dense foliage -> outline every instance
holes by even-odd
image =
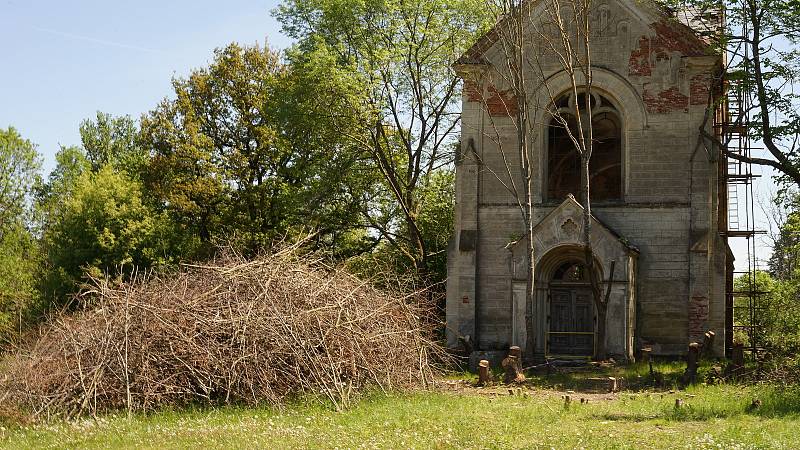
[[[754,276],[745,275],[735,279],[735,291],[745,293],[734,298],[734,319],[736,324],[746,326],[735,334],[734,338],[748,346],[754,344],[758,347],[762,347],[771,355],[777,357],[773,363],[778,370],[795,374],[784,381],[800,382],[800,327],[800,268],[798,258],[800,254],[800,241],[798,235],[800,220],[800,209],[796,200],[787,204],[778,204],[776,213],[777,231],[771,235],[773,252],[769,261],[769,271],[757,271]]]
[[[40,158],[33,143],[21,137],[15,129],[0,129],[0,342],[12,331],[21,327],[21,320],[26,306],[35,297],[34,284],[34,274],[38,257],[38,252],[32,228],[32,216],[31,199],[39,180]]]

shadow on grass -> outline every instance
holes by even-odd
[[[675,407],[671,398],[655,411],[631,412],[605,412],[592,415],[594,419],[614,421],[640,422],[659,419],[678,422],[699,421],[706,421],[714,419],[728,419],[744,415],[765,418],[800,417],[800,387],[786,387],[765,385],[759,386],[744,386],[729,385],[723,386],[700,387],[694,390],[692,396],[687,398],[679,393],[674,397],[684,400],[682,407]]]
[[[762,403],[756,408],[752,408],[751,413],[763,417],[775,417],[796,416],[800,417],[800,386],[792,386],[778,387],[766,385],[756,389],[757,397]]]
[[[667,408],[658,413],[610,413],[596,414],[593,418],[609,421],[641,422],[660,419],[670,421],[682,422],[693,421],[707,421],[713,419],[726,419],[745,413],[741,410],[737,411],[712,407],[697,407],[689,405],[679,409]]]
[[[639,413],[604,413],[591,416],[594,419],[598,419],[608,421],[638,422],[642,422],[650,420],[654,420],[661,417],[658,415]]]
[[[680,377],[683,372],[683,362],[654,362],[653,369],[657,373],[656,377],[651,375],[649,365],[642,363],[638,363],[629,365],[573,367],[561,368],[557,367],[542,369],[532,373],[530,377],[530,383],[535,386],[560,390],[570,390],[586,393],[604,393],[609,391],[609,377],[616,377],[619,382],[619,389],[625,391],[660,390],[669,390],[678,386]]]

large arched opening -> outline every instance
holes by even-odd
[[[580,155],[576,148],[576,143],[580,138],[580,128],[591,122],[593,149],[589,164],[589,181],[591,201],[608,202],[621,201],[623,197],[622,142],[622,125],[619,112],[611,100],[598,92],[593,92],[587,109],[587,93],[574,94],[568,91],[555,99],[547,127],[546,172],[546,199],[556,201],[561,200],[570,194],[578,196],[581,189],[581,168]],[[588,138],[589,133],[584,131],[584,136]]]

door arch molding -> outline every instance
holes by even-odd
[[[588,274],[580,271],[585,269],[585,256],[581,246],[573,245],[564,245],[553,249],[541,259],[537,269],[539,284],[546,292],[544,326],[545,354],[572,357],[592,357],[595,349],[596,313]],[[595,272],[601,272],[599,262],[595,260]]]

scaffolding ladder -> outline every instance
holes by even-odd
[[[752,163],[736,159],[734,155],[749,158],[754,150],[759,150],[752,146],[748,132],[750,104],[746,88],[740,80],[726,79],[725,84],[725,100],[717,135],[727,144],[725,180],[727,189],[727,215],[723,234],[726,239],[746,239],[747,251],[747,264],[746,269],[733,272],[728,282],[726,301],[727,332],[726,353],[730,356],[734,340],[742,341],[746,339],[745,350],[749,351],[753,359],[757,360],[764,350],[763,327],[760,320],[766,307],[766,298],[769,293],[759,289],[757,277],[760,267],[757,255],[757,235],[766,233],[756,229],[754,205],[754,179],[760,177],[752,172]]]

